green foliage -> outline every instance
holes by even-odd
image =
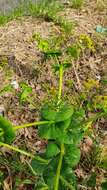
[[[37,177],[38,181],[35,185],[35,189],[64,190],[69,189],[76,190],[77,186],[76,177],[73,171],[78,164],[80,160],[81,154],[80,148],[80,143],[91,124],[92,126],[92,121],[86,122],[86,118],[84,109],[82,108],[75,107],[66,103],[61,100],[62,80],[62,76],[65,70],[69,68],[71,65],[69,62],[74,59],[78,59],[80,55],[82,49],[88,49],[94,52],[95,51],[94,42],[89,36],[85,35],[80,35],[79,42],[68,46],[66,44],[66,40],[65,36],[70,36],[73,26],[73,24],[58,16],[57,14],[61,7],[54,2],[56,1],[51,1],[48,5],[48,1],[44,1],[43,3],[36,4],[28,3],[27,7],[21,7],[15,10],[14,12],[7,16],[0,16],[0,24],[4,24],[14,18],[17,18],[23,15],[30,15],[44,18],[47,21],[51,21],[60,26],[60,36],[55,36],[50,40],[46,39],[42,39],[40,35],[37,33],[32,36],[32,39],[38,41],[38,47],[43,54],[45,59],[49,58],[53,59],[55,63],[53,67],[55,72],[58,72],[60,77],[59,84],[59,94],[57,102],[53,99],[53,104],[49,102],[42,107],[41,112],[41,121],[46,124],[38,124],[38,130],[39,136],[47,141],[47,145],[44,150],[44,154],[37,154],[38,160],[33,155],[20,150],[16,148],[11,149],[31,157],[32,159],[31,163],[31,167]],[[15,131],[12,125],[9,121],[4,118],[0,116],[0,141],[6,143],[11,144],[15,137]],[[20,103],[24,103],[30,100],[30,96],[32,93],[32,88],[28,85],[24,83],[20,84],[21,89],[19,93]],[[107,97],[103,97],[101,96],[98,103],[95,99],[94,108],[102,110],[107,113]],[[96,182],[96,174],[93,172],[87,182],[87,187],[95,188]],[[86,90],[92,90],[95,85],[97,84],[96,81],[91,80],[84,84]],[[72,8],[80,8],[83,4],[83,0],[72,0]],[[12,91],[12,85],[8,85],[2,89],[1,88],[0,94],[4,94],[5,92]],[[100,165],[103,169],[107,167],[107,162],[103,162],[102,159]],[[27,179],[23,181],[23,184],[33,184],[30,180]],[[5,58],[2,62],[1,67],[8,63],[6,61]],[[102,184],[102,189],[106,189],[107,182]],[[2,181],[3,177],[2,173],[0,173],[0,180]],[[63,53],[63,46],[67,46]],[[16,170],[20,171],[19,164]],[[19,126],[20,129],[26,126]],[[66,58],[62,61],[62,57]],[[27,127],[32,125],[28,124]],[[45,162],[42,162],[44,158]],[[20,184],[20,181],[17,183]],[[65,32],[63,36],[63,32]]]
[[[43,178],[45,182],[48,186],[48,187],[50,190],[54,188],[54,184],[56,172],[58,161],[57,157],[53,158],[52,158],[50,162],[45,169],[43,173]]]
[[[84,4],[84,0],[70,0],[71,2],[71,6],[76,9],[80,9],[83,5]]]
[[[59,110],[58,111],[56,115],[55,121],[58,122],[66,121],[67,119],[71,118],[72,114],[73,116],[73,111],[74,111],[73,107],[66,104],[62,104],[64,105],[61,105]]]
[[[43,106],[42,105],[41,112],[41,120],[45,123],[38,126],[38,130],[39,134],[43,139],[48,140],[48,143],[45,149],[43,154],[37,154],[38,159],[33,158],[31,162],[31,166],[36,175],[39,176],[38,182],[34,188],[43,189],[58,190],[58,189],[62,190],[71,189],[77,189],[77,185],[75,175],[73,170],[79,162],[81,156],[81,152],[79,147],[80,143],[84,136],[88,128],[84,127],[85,116],[85,112],[83,108],[74,107],[73,105],[70,105],[62,101],[53,101],[53,104],[49,102]],[[3,135],[0,138],[4,143],[11,143],[14,139],[15,135],[13,127],[10,122],[9,122],[4,118],[0,116],[0,122],[1,134],[3,131]],[[20,84],[22,90],[20,96],[21,101],[25,101],[28,97],[33,89],[24,83]],[[64,64],[57,64],[53,67],[59,72],[60,77],[63,77],[61,71],[65,70],[70,65]],[[90,178],[87,183],[89,185],[91,183],[91,185],[95,186],[95,179],[94,182],[89,182],[94,178]],[[25,152],[14,148],[13,150],[26,154]],[[23,183],[31,183],[30,181],[26,181]],[[28,156],[33,157],[30,153]],[[61,83],[62,82],[62,78],[60,78]],[[30,124],[26,126],[31,126]],[[60,90],[60,85],[59,88]],[[57,183],[58,180],[58,185]]]
[[[8,65],[8,58],[4,56],[1,56],[0,59],[0,68],[3,68]]]
[[[34,3],[30,1],[26,2],[28,3],[23,2],[16,8],[7,15],[1,13],[0,18],[0,25],[2,25],[14,19],[16,19],[22,16],[26,16],[29,15],[39,17],[41,17],[50,21],[51,20],[53,20],[53,18],[57,13],[58,12],[63,9],[63,6],[60,4],[56,2],[51,0],[52,1],[45,0],[42,2],[43,1],[36,3],[36,2]]]
[[[46,154],[47,158],[50,158],[57,155],[60,151],[59,147],[55,144],[53,143],[49,143],[46,150]]]
[[[71,105],[61,100],[62,90],[63,75],[65,70],[71,66],[68,61],[60,61],[60,57],[63,53],[56,48],[52,48],[52,43],[50,44],[48,40],[42,39],[39,34],[33,34],[33,40],[37,40],[39,49],[48,57],[51,57],[51,59],[55,60],[54,71],[59,73],[59,88],[57,101],[54,100],[45,104],[41,109],[41,121],[37,122],[38,128],[38,132],[40,137],[47,141],[47,145],[44,150],[44,153],[34,156],[31,154],[14,147],[4,144],[7,147],[28,156],[32,158],[31,167],[33,171],[38,177],[38,182],[35,186],[36,189],[62,190],[71,189],[76,190],[77,188],[76,180],[75,175],[73,171],[78,164],[80,160],[81,154],[80,148],[80,143],[93,120],[86,122],[86,118],[84,109],[79,105],[74,107],[71,103]],[[25,127],[30,127],[33,123],[25,125],[18,126],[13,130],[11,123],[10,123],[2,117],[0,119],[1,131],[1,135],[3,131],[3,134],[0,140],[6,143],[12,143],[15,136],[14,131],[16,130]],[[21,90],[19,94],[20,102],[22,103],[29,99],[32,92],[32,88],[24,83],[20,83]],[[72,59],[76,59],[79,57],[81,50],[81,46],[78,44],[74,44],[68,47],[65,53]],[[93,48],[90,45],[91,42],[89,40],[84,41],[86,42],[88,41],[88,48]],[[29,181],[25,182],[26,183],[30,183]],[[59,49],[59,45],[60,47],[59,42],[58,47]],[[35,127],[35,122],[33,124]],[[94,188],[95,182],[93,186]]]
[[[102,183],[101,186],[102,190],[106,190],[107,188],[107,181],[106,181]]]
[[[60,180],[61,178],[60,185],[60,190],[66,190],[68,186],[69,189],[76,190],[77,188],[77,183],[75,174],[73,170],[65,164],[63,164],[63,169],[62,167],[61,175]],[[68,184],[69,182],[69,186]]]
[[[77,58],[75,59],[79,58],[80,52],[80,48],[76,43],[75,45],[69,46],[67,49],[68,54],[72,56],[70,57]]]
[[[107,96],[105,95],[106,96],[98,95],[100,96],[95,96],[94,99],[93,103],[94,101],[94,105],[95,109],[99,109],[105,111],[103,112],[107,113]]]
[[[70,170],[70,168],[74,168],[78,163],[80,159],[80,154],[81,156],[80,150],[78,146],[80,142],[83,137],[82,130],[82,122],[84,118],[84,110],[81,109],[77,110],[74,109],[73,106],[68,105],[64,103],[59,104],[61,105],[49,105],[47,104],[42,108],[41,113],[42,119],[43,119],[51,121],[53,122],[44,126],[39,126],[39,135],[43,138],[48,140],[49,141],[45,152],[44,155],[46,158],[50,158],[50,162],[49,163],[46,167],[42,168],[43,173],[43,177],[45,181],[45,184],[47,184],[49,188],[49,189],[53,189],[55,181],[56,171],[61,152],[61,151],[60,147],[63,142],[65,151],[64,152],[63,163],[63,167],[66,166],[65,170],[65,174],[63,170],[62,175],[64,178],[64,180],[60,181],[60,185],[59,189],[63,189],[64,187],[66,190],[66,185],[69,183],[75,187],[75,186],[71,177],[71,181],[70,182],[68,176],[72,175],[72,170]],[[32,166],[36,173],[37,171],[37,167],[33,167],[35,165],[33,164]],[[36,162],[33,159],[32,163]]]
[[[44,17],[47,21],[51,21],[52,20],[52,16],[53,18],[56,14],[58,12],[63,8],[61,4],[54,2],[56,1],[50,0],[52,1],[44,0],[43,2],[39,2],[38,4],[30,2],[29,4],[28,2],[28,11],[26,12],[31,13],[29,14],[33,16]]]
[[[30,99],[30,95],[32,92],[32,88],[28,85],[24,83],[21,83],[20,86],[21,87],[21,91],[18,95],[20,99],[20,103],[24,103],[25,102],[29,99]]]
[[[51,121],[51,120],[54,121],[57,113],[55,109],[53,109],[51,105],[46,104],[42,107],[41,111],[41,115],[43,119]]]
[[[107,147],[106,146],[102,146],[100,147],[99,145],[99,151],[97,155],[98,165],[100,168],[107,169]]]
[[[71,64],[67,62],[64,62],[63,65],[63,69],[65,70],[71,67]],[[56,72],[60,70],[60,64],[54,64],[53,66],[54,72]]]
[[[13,142],[11,141],[13,141],[15,137],[15,133],[14,129],[12,125],[8,120],[1,116],[0,117],[0,128],[2,131],[0,132],[3,132],[3,136],[0,136],[0,140],[6,142],[4,143],[9,143],[9,144]]]
[[[47,41],[45,40],[40,40],[39,45],[39,49],[40,49],[45,52],[48,50],[48,46],[49,46]]]
[[[87,187],[90,187],[94,189],[96,185],[96,173],[94,172],[92,172],[88,180],[87,181]]]
[[[81,140],[83,137],[82,129],[83,125],[82,123],[84,119],[84,111],[81,107],[81,109],[75,109],[73,106],[61,101],[55,102],[54,100],[52,105],[52,103],[48,103],[43,106],[42,105],[41,114],[41,121],[42,119],[44,123],[43,125],[39,125],[38,131],[40,136],[44,139],[48,140],[48,144],[46,148],[44,153],[40,155],[39,159],[32,159],[31,166],[33,170],[38,176],[38,173],[41,177],[41,178],[38,182],[37,187],[40,188],[45,187],[53,190],[53,188],[58,190],[57,186],[62,190],[62,189],[66,189],[67,187],[75,189],[76,186],[75,177],[73,173],[73,169],[78,163],[79,162],[81,153],[80,154],[79,144]],[[4,123],[5,119],[3,118],[2,117],[4,132],[3,130],[4,134],[9,134],[5,137],[4,142],[11,143],[13,139],[13,136],[14,132],[12,127],[10,123],[8,123],[6,119],[5,126]],[[31,87],[23,83],[21,84],[20,85],[22,90],[20,94],[20,97],[21,101],[25,101],[26,99],[32,91]],[[59,71],[60,79],[60,84],[59,88],[61,91],[61,86],[63,70],[64,70],[69,66],[68,62],[63,64],[58,64],[56,70]],[[22,153],[26,154],[25,152],[18,149],[12,148],[12,149]],[[32,157],[32,156],[33,155],[29,154],[28,155]],[[57,185],[57,181],[57,179],[59,184]],[[65,169],[63,170],[63,165]],[[26,126],[30,126],[32,125],[28,125]],[[44,163],[44,159],[46,160]],[[70,177],[70,179],[67,178]]]
[[[78,148],[73,144],[74,145],[70,144],[72,145],[67,145],[65,146],[66,152],[65,156],[64,157],[66,165],[67,164],[71,167],[73,168],[74,167],[77,165],[80,159],[80,152],[79,148]]]
[[[2,14],[1,12],[0,17],[0,25],[3,25],[10,21],[14,19],[16,19],[22,16],[24,16],[25,12],[25,8],[24,5],[20,5],[19,7],[13,10],[13,11],[6,15],[7,14]]]
[[[44,126],[39,127],[39,133],[40,137],[41,137],[48,140],[49,139],[57,139],[59,136],[61,139],[62,133],[61,131],[59,127],[58,129],[57,127],[54,123],[52,124],[48,124]]]
[[[46,52],[44,52],[45,59],[48,58],[53,58],[58,57],[62,55],[62,52],[59,50],[58,50],[52,49],[54,50],[49,50]]]
[[[34,161],[33,159],[31,164],[34,171],[38,174],[42,174],[47,165],[47,164],[40,161],[34,159]]]
[[[41,50],[44,55],[44,57],[45,59],[50,58],[55,58],[61,56],[62,54],[61,49],[60,51],[58,47],[58,50],[55,45],[53,48],[53,42],[50,40],[49,42],[47,39],[43,39],[40,35],[41,34],[35,33],[37,34],[33,34],[32,38],[38,42],[38,46],[40,50]]]
[[[80,35],[79,39],[79,43],[80,43],[82,48],[87,48],[91,50],[93,52],[95,52],[95,48],[94,41],[91,39],[92,38],[87,35],[81,34],[83,35]]]
[[[45,105],[42,109],[41,113],[44,120],[45,119],[51,121],[55,121],[57,124],[57,122],[61,122],[66,120],[70,118],[72,116],[73,112],[73,107],[66,104],[62,104],[58,110],[57,112],[57,108],[52,109],[52,108],[47,105]]]
[[[1,170],[0,173],[0,187],[2,190],[2,186],[4,179],[4,174]]]
[[[1,90],[0,88],[0,96],[1,96],[8,92],[13,92],[14,90],[11,84],[9,84],[5,85]]]
[[[38,189],[39,190],[48,190],[48,187],[45,183],[43,178],[41,176],[35,184],[34,190]]]

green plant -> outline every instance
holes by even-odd
[[[68,47],[67,50],[67,52],[71,57],[76,59],[79,58],[79,57],[81,50],[78,44],[73,44],[73,45]]]
[[[107,188],[107,180],[101,184],[101,186],[102,190],[106,190]]]
[[[30,1],[26,2],[28,3],[23,2],[16,8],[12,11],[6,15],[7,14],[2,14],[1,12],[0,17],[0,25],[6,24],[8,22],[14,19],[16,19],[20,17],[29,15],[43,18],[49,20],[51,20],[57,13],[58,12],[61,10],[62,10],[63,6],[60,4],[52,0],[51,1],[45,0],[42,2],[34,3]]]
[[[11,84],[9,84],[5,85],[1,90],[0,88],[0,96],[1,96],[8,92],[14,92],[14,90]]]
[[[32,159],[31,166],[32,172],[39,176],[36,186],[37,189],[41,189],[58,190],[69,189],[73,190],[77,189],[76,176],[75,178],[74,170],[80,159],[81,154],[79,146],[80,146],[80,143],[93,121],[95,121],[95,117],[87,121],[85,115],[85,110],[81,107],[74,107],[74,106],[62,101],[62,96],[63,78],[64,72],[68,65],[62,64],[57,61],[58,63],[54,65],[54,69],[59,73],[59,86],[57,102],[53,100],[53,104],[49,102],[42,107],[41,112],[41,121],[36,122],[27,124],[20,126],[13,126],[11,123],[1,116],[0,119],[0,146],[3,146],[20,153],[26,155]],[[48,142],[47,146],[42,154],[33,155],[33,154],[20,149],[11,145],[15,137],[15,131],[24,128],[32,126],[38,126],[38,130],[40,137],[44,139]],[[96,115],[96,120],[98,117]]]
[[[53,24],[59,25],[61,27],[62,31],[63,31],[67,34],[70,34],[71,33],[74,26],[74,24],[73,23],[68,21],[62,17],[57,14],[59,12],[63,10],[63,6],[60,2],[59,4],[57,1],[50,0],[52,1],[45,0],[44,2],[36,4],[30,3],[28,9],[29,14],[33,16],[40,17],[44,18],[46,21],[50,22],[50,21],[55,23]]]
[[[31,87],[25,83],[21,82],[23,83],[20,83],[20,86],[21,90],[18,94],[20,101],[20,103],[23,103],[27,101],[29,102],[29,100],[31,100],[30,94],[32,93],[32,87]]]
[[[44,105],[42,108],[41,112],[41,116],[44,121],[41,121],[37,123],[29,124],[24,126],[20,126],[13,128],[11,124],[6,120],[2,117],[0,119],[1,125],[0,125],[2,130],[1,134],[4,139],[0,139],[4,141],[0,143],[1,146],[5,146],[13,150],[14,150],[31,157],[32,158],[34,158],[31,164],[36,173],[43,174],[43,178],[49,189],[53,189],[55,190],[63,188],[63,186],[67,186],[71,189],[75,189],[75,185],[73,180],[72,182],[72,176],[74,176],[73,171],[70,167],[72,168],[77,165],[78,162],[80,158],[80,151],[78,147],[78,145],[82,137],[82,133],[80,124],[77,125],[77,132],[73,123],[76,115],[80,116],[80,122],[84,116],[84,112],[82,110],[78,112],[78,111],[74,112],[74,110],[73,106],[70,106],[64,103],[63,104],[61,100],[62,86],[62,78],[64,69],[63,65],[60,65],[59,68],[60,78],[59,82],[59,86],[58,101],[56,105]],[[36,124],[39,125],[39,133],[41,137],[47,140],[48,140],[48,145],[44,154],[45,155],[34,156],[31,154],[14,147],[10,145],[4,143],[10,143],[14,140],[14,135],[11,135],[15,132],[14,131],[20,128],[27,127],[31,126]],[[77,137],[79,134],[79,138]],[[63,163],[63,167],[62,169],[62,165]],[[79,121],[79,116],[78,119]],[[50,171],[49,173],[47,172]]]
[[[0,16],[0,25],[3,25],[10,21],[14,19],[16,19],[25,15],[25,9],[24,5],[21,4],[18,8],[14,9],[13,11],[6,15],[7,14],[2,14],[1,12]]]
[[[84,0],[71,0],[71,6],[76,9],[78,9],[82,7],[84,3]]]
[[[90,49],[92,52],[95,52],[95,45],[93,40],[87,35],[82,34],[81,36],[80,34],[79,41],[81,48],[85,49],[86,48]]]

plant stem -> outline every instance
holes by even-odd
[[[14,128],[13,128],[15,131],[19,129],[26,128],[37,125],[38,126],[39,125],[50,124],[55,122],[53,121],[37,121],[39,122],[30,123],[19,126],[14,126]],[[4,135],[4,132],[0,132],[0,136]]]
[[[28,161],[26,160],[25,162],[27,163],[33,175],[37,177],[37,174],[32,167]]]
[[[75,189],[66,179],[65,180],[63,176],[60,176],[60,180],[71,190],[75,190]]]
[[[35,159],[44,163],[48,164],[48,161],[38,156],[34,156],[34,155],[23,150],[17,148],[5,143],[0,142],[0,146],[3,146],[12,150],[20,153],[27,156]]]
[[[37,121],[39,122],[30,123],[19,126],[16,126],[15,125],[14,130],[22,129],[20,128],[25,128],[37,125],[42,125],[47,124],[51,123],[50,124],[54,122],[52,121]]]
[[[48,190],[48,187],[44,187],[39,190]]]
[[[58,100],[58,105],[60,103],[62,92],[63,78],[63,65],[61,63],[59,73],[59,87]]]
[[[55,181],[54,186],[54,190],[58,190],[59,189],[59,185],[60,175],[62,164],[64,152],[64,144],[61,144],[61,148],[59,161],[56,173]],[[61,63],[59,73],[59,87],[58,98],[58,102],[57,104],[58,106],[61,100],[62,91],[63,79],[63,66]]]
[[[58,190],[59,185],[60,173],[62,165],[63,158],[64,152],[64,144],[61,144],[61,149],[59,161],[56,174],[55,182],[54,186],[54,190]]]

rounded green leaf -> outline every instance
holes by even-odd
[[[58,123],[57,124],[59,128],[63,131],[68,129],[71,123],[71,118],[68,118],[68,119],[62,122]]]
[[[56,116],[56,112],[53,108],[52,110],[52,107],[46,104],[42,107],[41,112],[42,119],[43,117],[45,120],[54,121]]]
[[[14,141],[15,135],[15,131],[10,121],[9,121],[5,118],[1,116],[0,117],[0,127],[2,130],[4,134],[3,135],[4,142],[9,144],[12,143],[13,139]]]
[[[34,158],[31,162],[31,165],[34,171],[39,174],[43,173],[44,169],[46,168],[47,164],[35,159]]]
[[[39,130],[39,136],[42,138],[47,139],[47,140],[51,138],[51,127],[48,123],[47,125],[39,126],[38,132]]]
[[[70,54],[73,58],[78,58],[80,54],[80,50],[78,46],[75,45],[73,46],[68,47],[67,51],[69,55]]]
[[[59,128],[54,124],[50,124],[52,125],[48,125],[40,126],[39,129],[39,135],[43,138],[48,140],[49,139],[54,139],[61,138],[62,134],[62,130],[61,132],[60,128]]]
[[[54,181],[55,181],[56,172],[58,164],[59,159],[59,155],[55,157],[54,157],[47,166],[43,173],[43,178],[46,184],[48,185],[49,189],[49,190],[53,190]]]
[[[68,182],[69,184],[69,186],[73,189],[71,190],[76,190],[77,188],[77,182],[76,177],[74,172],[68,165],[64,164],[63,163],[63,167],[61,171],[61,179],[63,178],[64,180],[60,180],[61,184],[60,186],[62,186],[61,190],[62,190],[63,187],[66,187],[67,190],[67,186],[66,186]]]
[[[66,152],[64,158],[65,162],[69,165],[71,166],[69,167],[75,167],[78,163],[80,159],[81,153],[79,148],[78,148],[74,145],[67,145],[65,146]]]
[[[60,110],[57,112],[55,120],[56,122],[60,122],[64,121],[68,119],[72,116],[74,111],[73,107],[66,104],[62,106],[61,106]]]
[[[56,144],[54,143],[49,143],[46,150],[46,156],[49,158],[57,155],[60,151],[60,150]]]

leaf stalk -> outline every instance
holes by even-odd
[[[34,155],[25,151],[18,148],[5,143],[0,142],[0,146],[2,146],[8,148],[12,150],[20,153],[31,158],[35,159],[44,163],[48,164],[48,161],[38,156],[34,156]]]

